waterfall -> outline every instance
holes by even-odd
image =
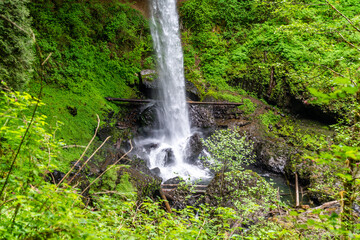
[[[160,126],[165,132],[167,142],[172,145],[190,135],[190,126],[185,95],[185,86],[183,64],[183,57],[179,29],[178,15],[176,9],[176,0],[152,0],[151,9],[151,34],[153,39],[157,60],[157,65],[159,80],[159,96],[161,107],[163,111],[159,111],[158,117]]]
[[[158,88],[159,107],[157,109],[157,117],[159,129],[153,129],[150,138],[143,139],[137,143],[143,146],[148,158],[149,169],[156,168],[160,169],[159,175],[165,180],[178,176],[187,179],[196,179],[209,177],[206,170],[186,161],[189,147],[189,141],[192,135],[187,108],[185,88],[185,81],[183,65],[183,56],[180,36],[178,16],[176,6],[176,0],[151,0],[150,12],[151,12],[150,26],[156,55],[158,78],[159,83]]]

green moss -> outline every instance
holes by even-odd
[[[109,170],[102,176],[102,180],[101,184],[98,184],[99,190],[102,191],[109,191],[114,192],[113,196],[119,198],[119,199],[136,200],[136,196],[137,196],[135,187],[132,184],[129,179],[129,174],[126,172],[122,171],[120,176],[119,174],[119,170],[125,166],[117,166],[110,168],[110,165],[108,168]]]
[[[281,116],[277,114],[276,114],[271,110],[259,116],[260,119],[262,124],[266,127],[268,127],[271,123],[271,125],[275,125],[281,118]]]
[[[243,110],[245,115],[253,114],[256,109],[256,104],[254,103],[249,99],[245,98],[244,100],[243,98],[243,105],[238,107],[239,109]]]
[[[56,138],[63,139],[66,144],[86,145],[91,139],[97,124],[97,113],[101,119],[106,118],[108,112],[112,111],[116,112],[123,111],[118,106],[105,100],[106,97],[137,98],[137,91],[132,87],[137,81],[136,73],[140,71],[143,63],[148,66],[151,53],[151,39],[148,24],[142,15],[127,4],[111,1],[100,2],[95,0],[90,0],[85,4],[74,1],[56,2],[35,0],[29,5],[34,24],[34,31],[37,37],[40,48],[44,55],[53,53],[46,66],[47,70],[43,91],[42,100],[45,105],[39,109],[39,113],[46,115],[49,126],[53,128],[61,122],[63,126],[56,132]],[[30,92],[35,96],[40,88],[40,83],[35,78],[30,84]],[[65,150],[64,155],[72,158],[81,151]]]
[[[116,191],[121,193],[126,196],[127,200],[128,199],[136,200],[136,190],[134,186],[132,184],[129,179],[129,175],[126,173],[124,173],[121,177],[120,182],[116,187]]]

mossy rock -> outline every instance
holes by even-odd
[[[161,179],[144,173],[138,170],[131,167],[127,168],[120,168],[120,170],[116,173],[118,174],[118,178],[117,182],[120,182],[123,177],[127,175],[128,176],[128,180],[136,190],[137,194],[137,200],[141,202],[142,201],[146,198],[148,197],[154,199],[158,196],[158,193],[160,189],[161,183]]]

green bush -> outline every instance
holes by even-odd
[[[33,68],[32,65],[34,58],[33,46],[34,42],[32,38],[31,19],[27,6],[28,0],[4,0],[0,2],[0,50],[0,79],[8,83],[9,86],[16,90],[22,90],[31,78]]]

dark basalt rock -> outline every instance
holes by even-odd
[[[200,99],[200,94],[196,86],[191,82],[186,79],[185,82],[186,96],[193,101],[199,101]]]
[[[176,177],[169,179],[162,184],[179,184],[181,182],[185,182],[184,180],[179,177]]]
[[[101,141],[104,141],[108,136],[112,136],[112,134],[114,130],[114,128],[110,126],[103,126],[102,128],[101,126],[97,133],[97,135]]]
[[[144,108],[140,110],[137,121],[137,125],[141,127],[140,128],[144,129],[149,128],[153,129],[157,127],[157,123],[156,119],[157,113],[157,108],[156,104],[152,104],[152,105],[145,106]]]
[[[157,84],[156,80],[158,76],[157,77],[157,73],[155,70],[145,69],[147,70],[142,70],[139,74],[139,90],[143,93],[146,98],[152,98],[157,88]]]
[[[154,172],[149,169],[144,161],[140,159],[133,159],[129,168],[121,168],[118,172],[118,178],[117,182],[120,182],[120,179],[123,174],[126,173],[129,175],[129,180],[137,190],[138,198],[140,201],[147,197],[155,198],[157,196],[161,186],[162,178],[158,177]]]
[[[157,175],[155,176],[160,176],[161,172],[161,170],[157,167],[155,168],[154,168],[150,170],[152,174]]]
[[[211,106],[210,106],[209,106],[189,105],[189,115],[191,124],[193,127],[204,128],[211,128],[216,126],[215,121],[215,120]]]
[[[47,180],[52,183],[57,184],[65,177],[65,173],[62,172],[57,170],[52,171],[54,172],[50,172],[49,171]]]
[[[279,142],[274,142],[264,139],[262,139],[255,142],[254,148],[256,153],[256,161],[258,165],[260,165],[273,172],[285,174],[285,169],[287,165],[290,160],[290,158],[293,154],[291,149],[286,145]]]
[[[203,149],[203,145],[201,141],[201,138],[199,133],[196,133],[192,135],[189,140],[186,147],[186,157],[185,161],[188,163],[193,164],[197,161],[199,156],[201,153]]]
[[[166,155],[165,154],[164,161],[164,166],[169,166],[174,164],[175,162],[175,157],[172,149],[168,148],[169,149],[165,149],[164,151]]]

